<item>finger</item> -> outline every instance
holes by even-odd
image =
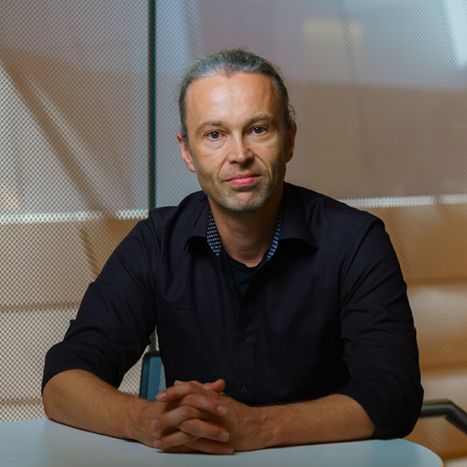
[[[219,379],[213,382],[204,383],[203,386],[206,389],[220,393],[224,391],[226,385],[225,380],[221,379]]]
[[[200,439],[192,438],[184,433],[177,432],[156,441],[154,444],[156,448],[160,449],[166,452],[182,453],[193,452],[202,452],[210,454],[233,454],[233,447],[228,444],[206,439]],[[185,440],[186,444],[180,444]]]
[[[199,381],[190,381],[191,383],[200,385],[206,389],[215,391],[216,392],[222,392],[225,388],[225,384],[226,386],[225,380],[221,379],[218,379],[212,382],[202,383],[197,382]],[[174,380],[174,386],[178,386],[187,383],[187,381],[178,380]]]
[[[174,386],[184,384],[191,383],[200,386],[204,385],[198,381],[194,380],[187,381],[183,380],[179,380],[177,379],[175,380],[174,381]]]
[[[204,388],[200,383],[192,382],[185,382],[170,387],[161,392],[157,394],[156,399],[161,402],[167,402],[172,401],[179,400],[191,393],[215,394],[215,392],[209,390]]]
[[[194,380],[187,381],[181,380],[176,379],[175,381],[174,379],[174,386],[180,385],[182,384],[191,383],[199,386],[203,386],[205,384],[213,384],[211,383],[202,383],[198,381]]]
[[[225,388],[225,382],[223,379],[219,378],[219,379],[210,382],[202,383],[196,380],[191,380],[186,382],[188,382],[202,387],[209,388],[213,387],[215,388],[219,386],[224,386]],[[185,382],[180,380],[175,380],[177,384],[181,383]]]
[[[153,447],[163,450],[170,450],[175,448],[179,448],[183,446],[187,446],[193,440],[192,436],[186,433],[177,430],[174,432],[163,437],[159,439],[154,440]]]
[[[233,454],[234,452],[233,446],[225,443],[204,439],[195,439],[185,446],[196,451],[201,452],[212,454],[217,454],[226,455]]]
[[[201,418],[202,413],[195,408],[189,405],[181,405],[176,408],[163,414],[157,419],[153,421],[152,426],[157,437],[161,436],[171,429],[176,428],[181,424],[187,420],[195,418]]]
[[[203,412],[213,414],[211,415],[224,416],[227,412],[227,406],[221,402],[222,400],[201,394],[189,394],[181,400],[181,405],[188,405],[197,409]]]
[[[154,447],[169,452],[180,452],[195,451],[213,454],[233,454],[233,447],[225,443],[204,439],[197,439],[183,432],[177,431],[154,442]]]
[[[185,433],[190,435],[195,438],[202,438],[220,442],[226,442],[230,440],[230,435],[228,431],[221,427],[212,423],[207,422],[203,420],[197,419],[191,419],[186,421],[179,425],[179,430]]]

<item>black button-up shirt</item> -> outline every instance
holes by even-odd
[[[92,372],[115,386],[119,385],[125,372],[138,360],[147,345],[149,336],[156,325],[168,386],[176,379],[206,381],[226,379],[226,393],[238,400],[251,405],[284,403],[314,399],[332,393],[346,394],[360,403],[375,424],[377,437],[403,436],[410,431],[418,417],[422,400],[415,330],[403,280],[396,256],[381,221],[368,213],[356,210],[316,192],[285,184],[278,244],[254,273],[243,295],[237,289],[228,258],[223,251],[214,252],[208,239],[209,207],[206,196],[200,192],[190,195],[177,207],[159,208],[151,211],[148,219],[139,223],[113,253],[96,281],[90,285],[83,299],[76,320],[72,321],[63,341],[52,348],[47,355],[43,383],[61,371],[77,368]]]

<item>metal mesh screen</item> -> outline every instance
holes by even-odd
[[[77,1],[47,0],[0,0],[0,242],[1,246],[0,277],[0,421],[43,416],[40,394],[40,384],[45,353],[50,346],[62,339],[70,319],[75,316],[81,298],[88,284],[93,280],[111,251],[132,226],[147,214],[148,166],[147,121],[147,46],[147,0],[81,0]],[[139,381],[139,363],[125,378],[121,389],[137,393]]]

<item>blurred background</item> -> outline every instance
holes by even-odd
[[[244,47],[271,60],[282,69],[299,122],[295,155],[288,168],[287,180],[330,195],[382,216],[401,261],[417,326],[426,399],[448,398],[467,410],[467,2],[463,0],[183,0],[0,0],[0,421],[43,416],[39,389],[45,350],[62,338],[88,284],[95,278],[112,249],[150,207],[176,204],[187,194],[198,189],[197,179],[184,168],[174,135],[179,126],[177,111],[177,84],[184,69],[197,57],[227,47]],[[467,466],[467,437],[442,419],[421,419],[411,437],[441,454],[449,466]],[[140,368],[139,362],[126,377],[121,389],[137,393]]]

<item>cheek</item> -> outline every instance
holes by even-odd
[[[214,164],[212,160],[207,161],[205,160],[201,160],[203,161],[198,161],[196,165],[196,172],[198,176],[199,177],[205,179],[209,179],[218,171],[216,168],[216,164]]]
[[[285,148],[278,148],[278,143],[271,143],[261,147],[261,149],[258,149],[256,153],[263,164],[271,169],[275,170],[279,167],[282,167],[286,162],[287,152],[286,154]]]

